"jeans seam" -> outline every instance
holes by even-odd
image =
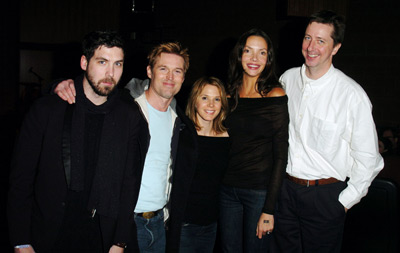
[[[144,224],[144,228],[148,231],[151,236],[151,241],[149,245],[147,246],[150,247],[153,245],[154,241],[154,236],[152,232],[148,227],[148,225],[150,222],[150,220],[147,220],[145,226]]]

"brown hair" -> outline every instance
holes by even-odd
[[[170,42],[166,43],[163,43],[153,48],[152,50],[147,57],[149,61],[149,65],[152,69],[153,68],[157,58],[158,57],[163,53],[175,54],[182,57],[184,60],[184,73],[185,71],[185,74],[189,67],[189,57],[188,50],[187,48],[183,48],[179,42]]]
[[[346,24],[345,26],[345,21],[344,17],[330,10],[321,10],[311,15],[308,24],[310,24],[313,22],[330,25],[334,28],[333,29],[331,36],[334,42],[334,46],[343,42],[344,38],[345,30]]]
[[[221,80],[215,77],[202,77],[194,82],[189,98],[186,109],[186,114],[193,122],[195,126],[196,130],[200,130],[201,128],[197,119],[196,114],[196,103],[197,99],[200,95],[206,85],[211,85],[217,87],[220,93],[221,99],[221,111],[213,121],[212,129],[218,134],[222,133],[227,131],[227,130],[223,123],[226,118],[228,111],[228,103],[224,86]]]

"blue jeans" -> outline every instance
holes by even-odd
[[[137,229],[137,236],[139,248],[140,252],[165,253],[166,245],[166,240],[164,222],[164,216],[162,211],[157,214],[157,215],[150,219],[146,219],[136,214],[134,216],[135,221]]]
[[[256,231],[258,220],[259,220],[266,197],[266,190],[258,190],[237,188],[223,185],[220,190],[220,222],[219,226],[221,233],[221,246],[223,252],[252,252],[268,252],[269,249],[270,235],[263,236],[260,240],[256,235]]]
[[[216,241],[217,228],[217,224],[216,222],[209,225],[204,226],[193,224],[186,223],[182,225],[181,235],[180,240],[180,253],[191,253],[195,252],[200,253],[212,253],[214,249],[215,239]]]

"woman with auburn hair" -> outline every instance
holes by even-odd
[[[274,227],[274,210],[286,168],[288,147],[288,120],[287,97],[275,74],[275,62],[272,42],[266,33],[259,29],[251,29],[243,34],[239,39],[231,54],[228,76],[228,92],[231,109],[226,121],[232,143],[229,158],[229,165],[224,177],[220,193],[220,215],[221,245],[224,252],[268,252],[270,235]]]
[[[227,167],[230,144],[228,134],[223,122],[228,112],[228,104],[224,87],[219,79],[212,77],[203,77],[195,81],[188,100],[186,111],[187,118],[182,120],[185,125],[181,126],[176,164],[173,177],[170,208],[171,212],[170,221],[167,236],[167,252],[213,252],[217,231],[219,189],[223,175]]]

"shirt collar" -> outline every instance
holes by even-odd
[[[328,83],[327,80],[330,79],[333,74],[335,69],[332,63],[327,73],[326,72],[323,76],[316,80],[311,79],[308,77],[307,76],[305,72],[306,68],[305,64],[303,64],[301,68],[301,83],[299,84],[302,91],[303,91],[308,84],[312,91],[313,89],[313,87],[320,87],[323,85]]]

